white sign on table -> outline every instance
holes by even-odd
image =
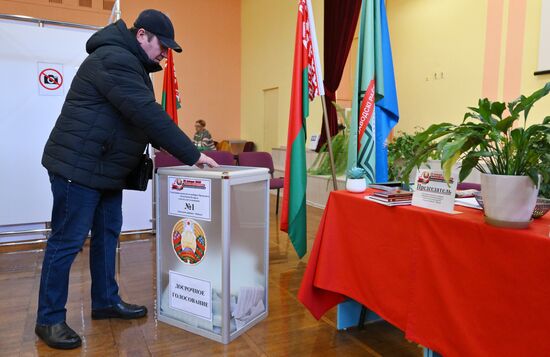
[[[173,271],[169,271],[169,289],[170,294],[169,305],[171,308],[180,310],[212,322],[212,305],[211,282],[190,277]]]
[[[458,178],[456,172],[452,172],[449,183],[446,182],[442,170],[418,169],[415,180],[416,187],[413,193],[412,205],[448,213],[454,213],[455,195]]]
[[[184,177],[168,176],[168,215],[192,218],[207,221],[211,221],[211,180],[207,179],[188,177]]]

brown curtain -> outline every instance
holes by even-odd
[[[356,28],[361,6],[361,0],[325,0],[324,5],[324,81],[329,127],[331,137],[338,133],[338,125],[337,114],[332,102],[336,100],[335,93],[339,86],[353,38]],[[327,140],[325,133],[325,124],[323,119],[321,134],[316,151],[319,151],[322,146]]]

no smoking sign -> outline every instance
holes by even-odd
[[[38,63],[38,75],[39,91],[40,95],[52,96],[59,95],[63,95],[64,93],[62,85],[64,80],[63,75],[63,66],[59,64]]]

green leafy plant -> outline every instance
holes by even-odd
[[[550,156],[550,116],[543,119],[542,123],[527,126],[526,122],[529,113],[534,104],[550,92],[550,82],[543,87],[528,96],[521,96],[515,100],[507,103],[501,102],[492,102],[485,98],[478,101],[477,107],[469,107],[470,111],[465,114],[463,122],[458,125],[447,123],[434,124],[424,131],[418,134],[415,139],[418,144],[418,149],[404,170],[402,177],[407,177],[414,168],[427,161],[432,155],[440,158],[445,177],[448,181],[453,166],[458,160],[462,160],[459,176],[459,180],[463,181],[471,172],[475,168],[481,172],[499,175],[529,176],[535,184],[538,184],[539,174],[543,175],[544,180],[547,184],[550,178],[548,172]],[[523,117],[523,124],[516,124]]]
[[[543,197],[550,198],[550,134],[547,134],[547,139],[534,145],[534,150],[539,151],[543,158],[541,161],[541,168],[542,182],[540,186],[539,195]]]
[[[349,128],[350,124],[349,113],[346,115],[346,110],[334,102],[333,103],[337,112],[340,116],[345,124],[345,128],[341,130],[333,137],[331,141],[335,167],[335,172],[338,177],[344,174],[346,170],[348,149],[349,137]],[[309,174],[316,175],[331,175],[330,158],[328,152],[327,146],[325,143],[320,150],[310,169],[308,171]]]
[[[366,170],[362,168],[358,167],[351,167],[347,172],[347,178],[352,179],[364,179],[366,176]]]
[[[410,134],[400,131],[392,139],[388,144],[388,179],[391,181],[399,180],[402,176],[402,172],[406,166],[406,164],[411,157],[413,157],[418,149],[419,145],[415,138],[418,133],[424,129],[416,126],[414,133]]]

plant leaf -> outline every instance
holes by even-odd
[[[442,168],[444,173],[444,177],[447,183],[449,182],[453,166],[457,162],[459,158],[461,153],[460,152],[456,152],[456,154],[445,162],[442,161]]]
[[[524,129],[522,128],[517,128],[513,130],[512,130],[510,134],[512,141],[513,146],[518,150],[521,149],[523,138],[524,140]]]
[[[442,152],[441,159],[442,163],[444,163],[448,160],[454,157],[458,153],[459,157],[462,153],[462,148],[467,141],[468,139],[465,137],[460,137],[458,138],[454,138],[456,139],[452,142],[447,143],[440,148]]]
[[[495,125],[496,129],[500,131],[501,132],[505,133],[511,128],[513,124],[518,118],[517,116],[510,116],[506,118],[501,120]]]
[[[483,98],[478,101],[478,111],[480,118],[483,122],[490,123],[494,122],[494,119],[491,118],[491,103],[487,98]]]
[[[527,118],[528,114],[532,107],[538,100],[547,95],[550,91],[550,82],[549,82],[545,84],[545,86],[529,95],[528,97],[521,96],[520,102],[520,106],[521,106],[525,114],[524,115],[525,119]]]
[[[536,186],[540,185],[539,184],[539,178],[538,171],[534,168],[530,168],[526,173],[531,179],[535,185]]]
[[[493,102],[490,109],[491,113],[502,119],[502,115],[506,107],[505,103],[501,102]]]
[[[433,124],[424,131],[419,133],[415,136],[415,140],[419,143],[430,142],[437,138],[447,134],[451,133],[455,125],[448,123],[441,123],[437,124]]]
[[[472,170],[477,164],[479,160],[479,156],[469,154],[462,162],[462,165],[459,174],[459,182],[462,182],[470,174]]]

